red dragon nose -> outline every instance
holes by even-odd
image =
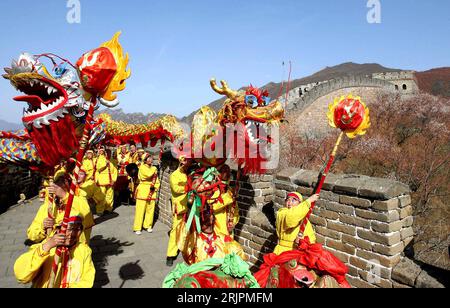
[[[299,270],[295,272],[293,276],[299,282],[303,283],[307,286],[310,286],[314,281],[314,275],[312,275],[309,271],[305,270]]]

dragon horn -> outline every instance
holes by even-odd
[[[113,108],[119,105],[119,100],[117,98],[111,101],[105,100],[107,99],[100,98],[99,100],[102,105],[109,108]]]
[[[213,77],[210,81],[211,86],[214,91],[220,94],[225,95],[230,99],[232,99],[236,98],[237,94],[237,92],[229,88],[227,82],[223,80],[221,81],[222,87],[223,88],[219,88],[215,79]]]

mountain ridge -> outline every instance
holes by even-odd
[[[24,128],[23,125],[24,124],[14,123],[13,123],[3,120],[0,119],[0,131],[14,131],[19,130]]]

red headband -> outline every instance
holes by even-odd
[[[286,199],[288,199],[290,197],[294,198],[298,200],[300,202],[302,201],[300,196],[296,193],[288,193]]]
[[[73,216],[69,218],[68,223],[69,224],[82,224],[82,218],[79,216]]]

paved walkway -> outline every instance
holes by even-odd
[[[101,221],[94,227],[91,237],[91,245],[93,252],[93,259],[96,269],[96,277],[94,287],[103,288],[160,288],[164,278],[173,268],[168,268],[165,264],[169,227],[160,223],[156,223],[152,234],[145,232],[139,236],[135,235],[131,230],[134,217],[134,206],[121,206],[115,210],[115,214],[111,215],[107,220]],[[26,231],[33,219],[40,205],[36,198],[29,203],[16,206],[0,216],[0,288],[30,287],[18,284],[14,276],[13,268],[15,260],[28,249],[26,245]],[[176,262],[182,262],[181,255]]]

